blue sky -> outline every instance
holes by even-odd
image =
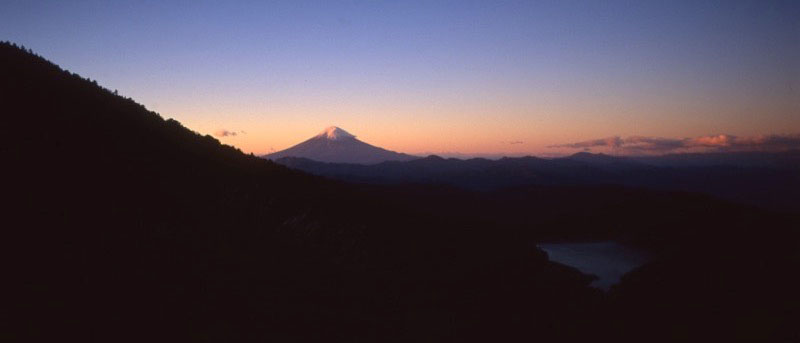
[[[208,134],[223,128],[247,133],[219,139],[248,151],[261,152],[285,148],[330,125],[338,125],[372,143],[407,152],[509,153],[547,153],[548,146],[601,137],[638,135],[680,138],[723,133],[741,136],[800,132],[800,1],[538,1],[514,2],[482,1],[422,2],[322,1],[314,2],[92,1],[11,1],[0,3],[0,38],[22,44],[69,70],[82,74],[198,131]]]

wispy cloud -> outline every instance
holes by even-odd
[[[689,138],[677,139],[656,137],[634,136],[623,138],[618,136],[550,146],[552,148],[569,148],[589,150],[593,148],[604,148],[617,149],[627,153],[658,153],[704,151],[779,151],[795,149],[800,149],[800,134],[782,135],[765,135],[742,137],[731,135],[722,134]]]
[[[623,140],[619,137],[615,136],[616,137],[611,137],[578,142],[577,143],[573,143],[558,145],[548,146],[551,147],[582,148],[603,147],[618,147],[623,144]]]
[[[236,136],[240,134],[244,134],[246,132],[239,130],[241,131],[231,131],[224,129],[220,129],[216,131],[215,131],[214,135],[218,137],[223,137]]]
[[[523,141],[517,140],[512,141],[508,142],[509,144],[514,145],[519,144],[523,144]]]

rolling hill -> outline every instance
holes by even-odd
[[[326,163],[304,158],[286,157],[274,160],[279,164],[308,173],[358,183],[387,184],[438,184],[474,190],[494,190],[512,187],[529,186],[591,186],[614,185],[659,190],[703,193],[724,199],[779,210],[800,212],[800,202],[795,201],[800,195],[800,152],[796,151],[770,153],[758,152],[690,154],[643,157],[618,157],[583,152],[560,158],[547,159],[534,157],[504,158],[493,160],[478,158],[464,160],[452,158],[447,159],[435,156],[409,161],[398,161],[367,165],[340,163]]]
[[[719,201],[701,195],[615,187],[537,186],[481,191],[429,184],[396,186],[347,183],[301,173],[219,143],[214,137],[200,135],[135,103],[11,43],[0,43],[0,91],[6,128],[0,148],[7,205],[2,206],[6,296],[0,334],[3,341],[50,341],[66,338],[93,341],[378,341],[401,342],[436,341],[468,342],[536,340],[554,341],[687,339],[755,337],[775,340],[797,338],[797,283],[793,275],[797,265],[796,217]],[[587,286],[592,277],[551,261],[534,243],[544,240],[615,239],[650,249],[660,258],[633,273],[608,294]],[[734,322],[737,330],[719,331]]]

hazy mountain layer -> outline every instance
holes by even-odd
[[[651,191],[621,187],[522,187],[486,192],[427,185],[397,187],[347,184],[303,174],[225,146],[211,137],[199,135],[133,102],[8,43],[0,43],[0,91],[6,128],[0,147],[6,204],[2,209],[5,294],[0,332],[2,341],[137,341],[481,342],[500,341],[714,341],[721,340],[796,341],[798,318],[798,218],[718,201],[694,194]],[[657,255],[653,261],[623,278],[622,284],[607,293],[587,287],[592,277],[549,261],[535,245],[539,240],[612,239],[645,248]]]
[[[733,153],[670,155],[659,157],[616,157],[599,154],[580,153],[563,158],[547,159],[533,157],[503,158],[498,160],[478,159],[446,159],[435,156],[404,162],[387,162],[368,166],[349,164],[323,163],[307,159],[295,158],[284,158],[275,160],[281,164],[310,173],[353,182],[385,184],[402,184],[415,183],[448,185],[475,190],[493,190],[511,187],[535,185],[621,185],[663,190],[700,192],[739,202],[758,205],[783,210],[800,211],[800,171],[800,151],[790,151],[781,153]]]

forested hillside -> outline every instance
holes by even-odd
[[[797,296],[793,274],[797,263],[796,218],[690,194],[645,191],[616,187],[536,187],[485,193],[431,185],[408,187],[354,185],[296,172],[221,144],[211,136],[202,136],[90,81],[71,73],[11,43],[0,43],[0,92],[6,129],[0,149],[5,194],[10,203],[3,208],[7,295],[0,336],[5,341],[23,340],[142,341],[453,341],[484,341],[632,339],[756,337],[775,340],[797,338]],[[659,260],[630,275],[621,285],[607,294],[587,286],[592,278],[567,267],[548,262],[536,241],[570,239],[621,239],[659,253]]]

